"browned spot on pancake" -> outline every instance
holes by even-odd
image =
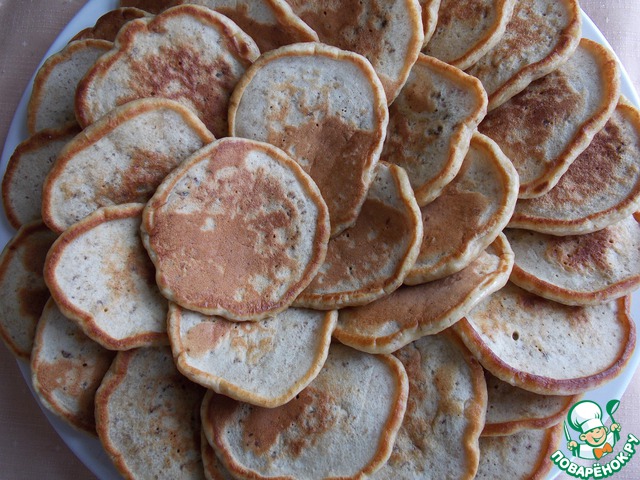
[[[329,395],[311,387],[307,387],[288,403],[279,407],[268,409],[269,408],[252,407],[248,416],[243,423],[243,444],[257,455],[263,455],[269,452],[281,438],[283,449],[289,454],[297,458],[305,448],[315,443],[317,437],[331,428],[336,420],[330,409],[331,399]]]
[[[112,261],[105,261],[102,270],[103,275],[107,280],[107,285],[114,295],[126,294],[128,297],[134,296],[141,290],[137,283],[141,280],[150,288],[156,290],[155,277],[155,267],[147,255],[141,243],[134,244],[133,248],[122,242],[111,245],[114,250],[120,252],[121,256],[117,257],[111,257]]]
[[[44,283],[43,276],[43,270],[46,256],[50,247],[54,240],[54,236],[49,232],[44,232],[46,233],[33,235],[26,241],[22,244],[22,250],[20,258],[26,272],[30,274],[31,280],[25,285],[18,289],[17,294],[21,314],[33,320],[34,324],[29,327],[31,331],[31,338],[35,328],[35,323],[39,318],[46,303],[50,295],[48,290]]]
[[[43,275],[43,271],[46,255],[54,240],[53,234],[46,234],[42,235],[34,235],[30,237],[28,241],[24,242],[21,260],[26,271],[33,274],[41,277]]]
[[[460,21],[469,21],[469,19],[484,19],[493,14],[491,8],[487,3],[478,1],[466,1],[452,0],[450,1],[444,0],[441,4],[438,14],[438,29],[445,29]]]
[[[33,320],[33,325],[28,326],[24,324],[23,328],[28,328],[30,332],[28,337],[32,338],[35,331],[35,326],[50,295],[49,290],[43,285],[36,285],[32,284],[18,289],[17,294],[19,305],[21,315],[25,317]]]
[[[602,273],[611,271],[613,266],[608,260],[607,254],[612,243],[615,243],[615,237],[610,229],[606,229],[587,235],[582,235],[558,237],[549,236],[547,248],[545,252],[545,257],[550,261],[556,263],[561,266],[563,270],[586,274],[591,272],[598,271]]]
[[[141,12],[127,8],[121,10],[119,9],[111,11],[99,18],[94,27],[85,29],[74,36],[72,40],[91,39],[103,39],[113,42],[122,26],[129,21],[142,17]]]
[[[135,7],[147,11],[147,12],[156,14],[176,4],[176,0],[120,0],[120,7]]]
[[[210,321],[204,321],[189,329],[185,337],[184,343],[186,346],[186,350],[191,356],[198,357],[202,357],[215,348],[230,331],[230,322],[220,318],[217,318]]]
[[[391,257],[411,228],[408,220],[402,212],[380,201],[372,199],[366,199],[355,225],[332,239],[329,243],[324,265],[329,268],[317,275],[310,285],[311,290],[318,288],[324,290],[345,283],[354,283],[361,287],[364,281],[368,287],[386,283],[383,280],[373,283],[369,282],[373,278],[393,260]]]

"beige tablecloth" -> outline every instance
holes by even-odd
[[[22,379],[15,361],[4,346],[0,344],[0,480],[83,479],[95,478],[70,451],[47,422]],[[85,2],[80,0],[0,0],[0,139],[4,140],[10,122],[25,86],[44,53],[63,27]],[[627,69],[636,88],[640,90],[640,0],[582,0],[581,5],[609,41]],[[640,437],[640,369],[623,398],[616,419],[623,425],[623,432],[631,432]],[[611,478],[617,480],[640,480],[640,455],[620,472]]]

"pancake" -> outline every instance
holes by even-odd
[[[480,79],[489,96],[489,109],[494,109],[522,90],[531,82],[553,71],[566,61],[578,45],[581,37],[581,20],[578,0],[533,0],[517,2],[510,20],[500,41],[473,65],[467,72]]]
[[[468,265],[493,242],[507,224],[515,207],[518,189],[518,175],[510,161],[492,140],[476,132],[471,140],[471,144],[460,171],[454,180],[446,186],[440,195],[432,202],[421,208],[421,218],[423,223],[424,233],[417,259],[404,281],[407,285],[414,285],[440,279],[459,271]]]
[[[52,247],[47,257],[44,276],[52,296],[64,315],[76,321],[88,336],[109,350],[125,350],[141,346],[167,344],[166,325],[167,304],[154,282],[154,268],[145,251],[139,235],[143,204],[126,204],[121,206],[102,208],[65,231]]]
[[[511,18],[517,0],[441,0],[437,18],[437,25],[433,34],[423,51],[428,55],[432,56],[463,70],[469,68],[490,50],[500,41]]]
[[[82,133],[69,142],[60,154],[46,180],[42,197],[42,213],[45,223],[54,231],[61,232],[101,207],[148,201],[167,174],[194,152],[215,139],[195,114],[180,104],[169,99],[157,98],[135,100],[113,110],[100,120],[86,128]]]
[[[145,208],[142,227],[143,242],[156,268],[156,281],[164,296],[183,307],[209,315],[219,315],[232,320],[258,320],[274,315],[288,307],[313,278],[324,261],[329,237],[329,220],[327,208],[316,185],[293,160],[282,151],[268,144],[239,138],[228,138],[212,143],[186,160],[165,179]]]
[[[42,131],[31,136],[18,145],[9,159],[2,182],[2,196],[4,209],[10,225],[17,229],[24,224],[37,220],[41,218],[42,192],[44,181],[59,153],[62,149],[80,130],[76,124],[71,124],[66,128]]]
[[[29,359],[32,349],[37,323],[50,294],[43,279],[43,270],[46,254],[56,237],[40,220],[23,225],[6,245],[0,257],[0,336],[8,348],[18,358]]]
[[[502,381],[535,393],[557,395],[569,395],[590,390],[610,380],[619,374],[630,358],[635,346],[636,338],[636,327],[629,315],[629,297],[596,306],[578,307],[566,306],[529,293],[510,283],[484,300],[454,326],[466,345],[487,370]]]
[[[552,189],[580,153],[585,150],[597,132],[603,128],[615,108],[620,95],[619,72],[614,54],[598,43],[583,38],[578,47],[565,63],[553,72],[527,86],[522,92],[488,114],[479,127],[479,131],[492,138],[512,161],[520,176],[520,198],[531,198],[540,196]]]
[[[541,480],[546,479],[553,465],[550,457],[560,446],[562,428],[557,427],[544,430],[524,430],[512,435],[496,437],[480,437],[480,462],[477,474],[475,478],[479,480]]]
[[[385,137],[388,115],[383,89],[370,65],[361,55],[317,43],[286,46],[263,55],[247,72],[233,93],[229,110],[230,135],[271,143],[287,152],[316,182],[329,209],[332,236],[336,235],[354,223],[367,194]]]
[[[79,82],[100,57],[112,48],[113,43],[103,40],[88,39],[70,43],[59,52],[49,57],[40,68],[35,76],[31,95],[27,107],[27,127],[30,134],[46,129],[52,129],[62,128],[71,123],[77,123],[74,111],[74,93]]]
[[[498,436],[509,435],[525,429],[544,429],[549,428],[557,424],[565,417],[571,406],[579,400],[580,395],[542,395],[530,392],[511,385],[498,379],[489,372],[485,372],[488,396],[487,410],[485,423],[481,436]]]
[[[218,458],[213,448],[208,442],[203,430],[201,428],[201,437],[200,441],[201,447],[201,454],[203,463],[205,478],[208,480],[233,480],[233,477],[232,477]]]
[[[329,241],[326,258],[319,272],[295,301],[293,305],[324,310],[365,304],[387,295],[399,287],[416,259],[422,238],[422,224],[420,212],[406,174],[401,167],[380,162],[376,169],[376,174],[355,225],[349,228]]]
[[[294,12],[318,34],[320,42],[358,53],[366,57],[371,63],[382,83],[388,104],[391,104],[400,91],[407,78],[423,44],[424,36],[421,7],[418,0],[405,0],[390,2],[378,0],[340,0],[326,0],[311,2],[303,0],[287,0]]]
[[[119,352],[96,394],[96,423],[98,435],[107,453],[120,473],[126,478],[158,478],[205,479],[200,449],[200,427],[199,406],[205,393],[203,388],[190,382],[176,370],[169,347],[151,347]]]
[[[285,404],[293,398],[317,376],[326,359],[337,318],[337,312],[327,312],[290,308],[272,318],[257,322],[232,322],[220,317],[210,317],[183,309],[172,303],[168,318],[168,330],[175,362],[179,370],[190,379],[218,393],[259,406],[272,408]]]
[[[114,357],[114,352],[105,349],[84,334],[77,324],[62,315],[53,300],[48,299],[37,327],[31,359],[32,382],[35,391],[45,407],[72,426],[95,435],[94,397],[97,390]]]
[[[519,200],[508,226],[515,228],[522,228],[555,235],[579,235],[593,232],[614,224],[630,216],[640,208],[640,112],[625,101],[621,100],[605,127],[595,135],[587,149],[573,162],[554,188],[544,195],[533,199]]]
[[[447,328],[458,321],[486,296],[499,289],[507,282],[513,263],[513,254],[504,236],[500,234],[492,245],[467,267],[459,272],[439,280],[411,287],[401,287],[390,295],[364,306],[339,310],[338,324],[333,336],[341,342],[359,350],[374,353],[390,353],[425,335],[433,335]]]
[[[266,52],[288,44],[318,41],[318,36],[310,27],[294,14],[286,0],[253,0],[241,2],[234,0],[177,0],[173,3],[178,5],[187,3],[201,5],[216,11],[228,17],[253,39],[261,52]]]
[[[119,7],[133,7],[141,9],[145,11],[153,14],[157,14],[175,5],[175,0],[119,0]]]
[[[406,169],[419,205],[425,205],[435,199],[446,185],[455,177],[467,152],[473,132],[486,113],[486,95],[479,81],[457,69],[431,57],[420,54],[403,89],[389,109],[389,122],[381,160],[396,164]]]
[[[151,18],[141,18],[127,23],[121,30],[116,40],[115,47],[90,69],[78,85],[75,98],[76,116],[81,126],[85,127],[93,123],[112,109],[134,99],[149,97],[166,97],[177,101],[192,109],[217,138],[227,135],[227,113],[229,98],[238,80],[259,54],[256,44],[229,19],[205,7],[190,5],[181,5]]]
[[[409,394],[405,416],[397,437],[391,457],[383,467],[370,477],[377,480],[416,479],[473,479],[480,459],[478,441],[484,423],[487,400],[487,392],[482,368],[455,335],[444,334],[424,337],[396,352],[395,356],[404,364],[409,380]]]
[[[422,21],[424,34],[423,41],[423,47],[427,45],[435,30],[438,19],[438,12],[441,0],[419,0],[422,13]]]
[[[114,42],[117,34],[123,25],[129,21],[150,15],[148,13],[140,9],[132,7],[125,7],[112,10],[103,15],[98,19],[93,27],[86,28],[77,33],[70,41],[89,39],[100,39]]]
[[[640,213],[606,228],[590,234],[558,237],[524,230],[507,230],[506,234],[515,253],[515,263],[511,278],[514,283],[531,292],[546,298],[568,305],[595,305],[629,294],[640,286]]]
[[[274,478],[291,480],[303,478],[362,478],[377,470],[389,457],[406,408],[408,386],[407,375],[401,363],[392,356],[372,356],[335,343],[331,348],[325,365],[316,379],[294,399],[283,406],[272,409],[257,407],[208,392],[202,406],[203,427],[208,440],[232,476],[255,479]]]

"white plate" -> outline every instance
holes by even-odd
[[[101,480],[116,480],[122,478],[113,466],[97,439],[74,429],[53,415],[38,402],[50,423],[77,457]],[[62,49],[77,32],[94,24],[101,15],[118,6],[118,0],[89,0],[64,29],[45,54],[43,61],[52,54]],[[26,109],[33,82],[33,77],[27,87],[18,106],[7,136],[0,161],[0,172],[3,176],[8,161],[16,146],[28,136],[26,125]],[[617,378],[600,388],[586,394],[584,399],[591,399],[603,406],[608,400],[621,398],[640,362],[640,348],[637,348],[627,366]],[[582,28],[583,36],[596,41],[611,49],[610,45],[590,19],[582,12]],[[640,108],[640,100],[626,72],[622,68],[622,92],[636,107]],[[4,246],[15,233],[8,223],[4,215],[0,215],[0,248]],[[634,292],[631,310],[633,319],[640,318],[640,292]],[[18,361],[19,366],[27,384],[31,387],[29,366],[26,362]],[[548,479],[555,478],[560,471],[555,467]]]

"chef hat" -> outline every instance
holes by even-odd
[[[602,410],[598,404],[591,401],[586,400],[576,403],[569,412],[570,422],[573,429],[585,433],[595,428],[604,427],[601,419],[602,417]]]

